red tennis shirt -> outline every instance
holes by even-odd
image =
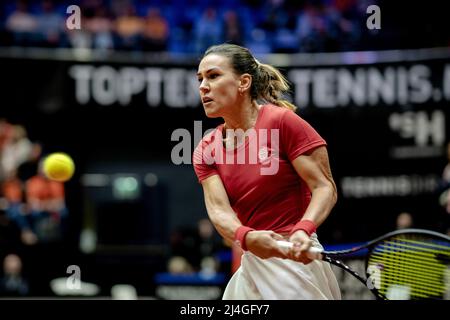
[[[301,219],[311,199],[311,194],[306,184],[298,175],[291,163],[295,158],[312,149],[326,144],[325,140],[318,134],[314,128],[294,112],[285,108],[267,104],[260,108],[254,128],[247,130],[245,142],[230,151],[223,146],[223,124],[216,128],[202,139],[194,151],[193,156],[194,169],[200,182],[213,175],[219,175],[227,192],[231,206],[236,213],[242,224],[258,230],[272,230],[276,232],[289,232],[296,223]]]

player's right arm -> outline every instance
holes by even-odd
[[[228,196],[220,176],[216,175],[212,175],[201,182],[203,189],[206,208],[210,219],[216,228],[220,235],[231,243],[235,241],[235,235],[236,231],[242,224],[230,204]],[[247,249],[256,255],[262,258],[276,257],[287,258],[284,252],[277,244],[276,240],[281,240],[284,238],[272,231],[249,231],[245,239]]]

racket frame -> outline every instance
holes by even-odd
[[[433,231],[421,229],[410,228],[406,229],[403,229],[390,232],[363,244],[349,249],[334,251],[326,251],[312,247],[312,253],[311,258],[318,258],[342,269],[351,274],[368,288],[378,300],[388,300],[386,296],[379,291],[373,284],[367,271],[368,271],[370,254],[377,244],[396,236],[404,234],[413,234],[422,235],[450,242],[450,237],[440,233]],[[363,250],[367,250],[365,257],[365,264],[366,276],[364,277],[344,263],[341,259],[345,258],[350,255]],[[284,247],[293,246],[287,244],[287,241],[282,241],[281,246]]]

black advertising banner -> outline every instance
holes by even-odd
[[[450,52],[443,50],[424,49],[415,51],[354,54],[349,53],[291,58],[287,61],[273,57],[261,57],[264,61],[278,65],[292,85],[292,91],[288,98],[298,106],[297,113],[312,124],[327,141],[333,174],[339,190],[338,205],[321,229],[322,237],[326,242],[342,242],[367,240],[395,228],[395,218],[403,211],[411,212],[415,220],[415,226],[443,231],[448,215],[439,203],[441,174],[446,164],[446,150],[450,101]],[[3,56],[0,61],[3,78],[1,116],[26,124],[31,136],[57,148],[63,145],[79,156],[79,163],[87,167],[92,159],[159,161],[169,165],[190,167],[190,154],[184,164],[173,160],[172,150],[178,143],[172,134],[178,129],[184,129],[192,135],[192,147],[206,130],[220,124],[220,119],[207,119],[199,102],[196,60],[162,59],[91,59],[75,56],[61,58],[56,55],[37,59],[18,55]],[[201,216],[206,216],[200,192],[194,196],[185,198],[202,208]],[[171,215],[182,215],[180,211]]]

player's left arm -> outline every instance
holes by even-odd
[[[317,227],[326,219],[337,201],[337,189],[332,176],[327,150],[325,146],[321,146],[299,156],[291,162],[300,177],[304,180],[312,194],[311,201],[302,219],[305,219],[313,221]]]
[[[327,150],[325,146],[320,146],[299,156],[291,162],[299,176],[304,180],[312,194],[311,201],[301,220],[312,220],[317,227],[323,223],[329,215],[337,200],[337,189],[331,172]],[[301,251],[307,250],[311,245],[308,235],[304,231],[300,230],[291,235],[290,241],[299,243]]]

